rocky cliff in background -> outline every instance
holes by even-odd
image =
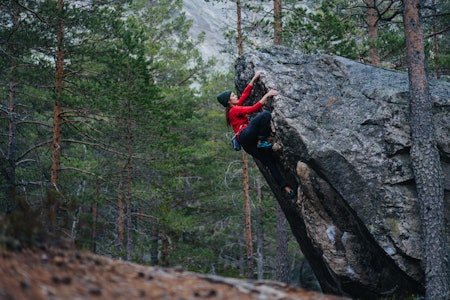
[[[235,27],[234,22],[236,12],[235,3],[230,2],[226,2],[198,0],[183,0],[183,11],[188,18],[192,20],[192,26],[189,31],[192,38],[196,39],[200,34],[205,33],[205,38],[204,42],[197,46],[199,50],[205,60],[214,57],[218,59],[217,70],[221,72],[228,72],[234,58],[235,49],[232,49],[233,45],[230,45],[228,40],[224,38],[225,31]]]
[[[280,92],[265,108],[272,110],[275,151],[280,167],[291,184],[300,186],[298,199],[290,201],[281,193],[266,170],[257,163],[273,190],[288,220],[302,251],[314,270],[324,292],[370,299],[383,296],[402,296],[424,292],[423,254],[421,249],[420,226],[416,192],[409,152],[410,144],[408,77],[406,73],[377,68],[334,56],[311,56],[279,47],[246,54],[237,60],[235,80],[237,90],[241,93],[257,69],[266,72],[255,85],[250,102],[255,102],[271,87]],[[430,81],[437,143],[445,176],[445,200],[447,224],[449,220],[450,190],[450,83]]]

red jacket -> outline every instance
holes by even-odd
[[[252,106],[243,106],[243,104],[250,94],[252,89],[252,85],[247,85],[247,86],[239,99],[238,104],[234,107],[229,110],[228,115],[230,123],[235,133],[237,134],[249,125],[248,115],[256,112],[260,110],[263,105],[259,101]]]

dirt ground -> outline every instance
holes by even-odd
[[[44,299],[243,299],[295,299],[300,300],[319,299],[324,300],[343,299],[291,287],[278,283],[265,281],[261,282],[241,280],[193,273],[180,270],[144,266],[100,256],[87,252],[77,251],[66,247],[60,248],[44,248],[38,249],[28,249],[17,252],[0,250],[0,299],[31,299],[35,300]]]

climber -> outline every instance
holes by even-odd
[[[226,116],[227,125],[232,127],[240,144],[245,151],[253,157],[257,159],[268,168],[272,176],[278,184],[292,199],[296,197],[296,192],[286,183],[277,167],[271,150],[272,145],[267,139],[270,134],[270,126],[271,116],[270,112],[264,110],[260,112],[249,122],[249,115],[260,111],[269,98],[278,94],[276,90],[272,89],[267,92],[257,103],[252,106],[243,106],[245,101],[251,93],[254,84],[263,72],[257,71],[247,86],[239,99],[230,89],[217,95],[217,101],[226,108],[225,112]]]

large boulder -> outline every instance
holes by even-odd
[[[259,100],[270,87],[280,92],[265,108],[272,111],[274,150],[279,165],[289,183],[298,186],[299,194],[297,199],[289,200],[279,189],[261,163],[257,163],[276,195],[302,251],[314,270],[324,292],[369,299],[384,296],[402,297],[407,295],[424,293],[424,277],[420,222],[416,189],[409,151],[410,145],[408,74],[366,65],[340,57],[325,55],[306,55],[280,46],[243,55],[236,62],[235,88],[241,93],[257,70],[266,72],[254,87],[249,103]],[[436,139],[444,174],[446,217],[448,225],[450,198],[450,83],[429,80],[433,105]],[[446,242],[450,240],[447,231]]]

